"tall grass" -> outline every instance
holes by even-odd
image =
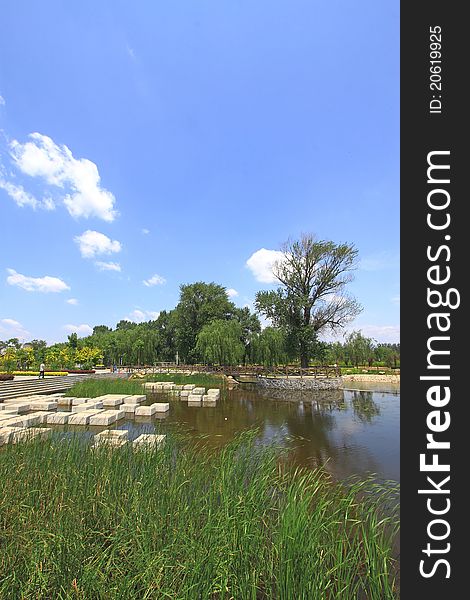
[[[385,492],[359,499],[368,483],[357,483],[348,488],[333,484],[323,472],[280,469],[276,450],[255,445],[253,433],[242,435],[218,454],[209,454],[200,446],[187,445],[186,441],[168,437],[164,447],[153,452],[137,451],[130,447],[92,449],[80,439],[33,441],[3,448],[0,457],[0,598],[45,599],[207,599],[350,600],[360,598],[383,600],[399,597],[392,574],[394,567],[391,553],[394,519],[382,519],[378,506],[383,501]]]
[[[87,397],[92,398],[111,393],[132,395],[133,394],[143,394],[142,380],[117,379],[90,379],[79,382],[75,384],[65,392],[65,396],[80,397]]]

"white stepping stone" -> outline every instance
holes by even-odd
[[[0,446],[4,444],[8,444],[11,441],[13,433],[18,432],[25,429],[21,427],[10,426],[6,427],[0,427]]]
[[[68,407],[72,406],[72,404],[73,398],[69,397],[59,397],[61,398],[57,398],[57,401],[59,406],[64,407],[62,406]]]
[[[190,390],[182,390],[180,393],[180,398],[188,398],[190,394]]]
[[[38,424],[42,424],[47,423],[48,411],[36,411],[38,412],[31,413],[26,416],[29,417],[36,417],[40,420],[38,420]]]
[[[119,411],[106,410],[98,414],[91,416],[89,423],[91,425],[95,425],[106,426],[116,422],[116,421],[121,419],[125,417],[125,412],[121,410]]]
[[[37,415],[36,416],[35,413],[24,416],[21,417],[21,422],[24,427],[31,427],[40,424],[41,421],[42,423],[42,418]]]
[[[202,395],[194,395],[192,394],[188,396],[188,403],[191,402],[201,402],[202,398]]]
[[[96,446],[101,445],[105,445],[120,446],[126,443],[128,438],[128,430],[104,430],[94,436],[94,443]]]
[[[36,401],[32,401],[30,407],[31,410],[38,411],[49,411],[57,409],[58,405],[58,401],[51,401],[40,400]]]
[[[136,404],[125,403],[121,405],[120,406],[120,410],[122,410],[126,413],[130,413],[135,414],[136,408],[140,405]]]
[[[104,411],[95,411],[92,410],[88,411],[81,411],[77,413],[73,413],[70,417],[68,423],[70,425],[88,425],[92,416],[99,414]]]
[[[65,412],[61,411],[63,412],[58,412],[50,414],[48,414],[46,421],[47,424],[58,424],[62,425],[67,424],[69,419],[71,415],[71,413]]]
[[[216,388],[211,388],[207,390],[207,395],[212,395],[218,397],[220,397],[220,389]]]
[[[72,406],[82,405],[83,404],[87,402],[88,398],[84,398],[80,397],[80,398],[77,397],[72,400]]]
[[[160,446],[164,442],[166,437],[165,435],[149,434],[142,434],[136,438],[133,443],[134,448],[145,449],[149,449]]]
[[[135,410],[135,415],[138,416],[150,416],[154,415],[157,411],[154,404],[153,404],[149,406],[137,406]]]
[[[30,410],[31,404],[29,403],[11,403],[13,404],[8,404],[8,410],[12,412],[16,412],[16,414],[26,413]]]
[[[183,387],[184,390],[188,390],[190,391],[197,387],[196,386],[195,384],[185,384]]]
[[[146,395],[130,395],[125,398],[125,404],[140,404],[140,403],[145,401],[146,399]]]
[[[144,389],[152,390],[157,389],[157,386],[158,384],[154,382],[145,382],[143,385]]]
[[[203,406],[215,406],[217,405],[217,401],[215,400],[213,396],[205,395],[202,398],[202,402]]]
[[[9,427],[22,426],[22,420],[21,416],[15,415],[13,415],[9,417],[1,420],[0,423],[0,427]]]
[[[192,395],[204,395],[206,391],[205,388],[201,387],[196,387],[192,389]]]
[[[13,432],[11,438],[11,443],[18,443],[29,440],[36,437],[46,437],[50,433],[51,429],[49,428],[39,428],[34,427],[30,428],[22,429],[19,431]]]
[[[155,407],[156,412],[165,412],[169,411],[170,406],[169,403],[154,403],[150,406]]]

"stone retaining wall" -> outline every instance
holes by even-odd
[[[302,378],[263,378],[259,377],[255,385],[262,388],[267,389],[296,390],[328,390],[341,388],[342,383],[341,378],[310,378],[306,377]]]

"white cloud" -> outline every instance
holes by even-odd
[[[135,61],[136,59],[136,54],[134,49],[127,43],[126,46],[126,50],[130,58]]]
[[[232,288],[230,288],[226,290],[226,292],[229,298],[233,298],[239,296],[239,292],[236,290]]]
[[[93,328],[87,324],[73,325],[75,324],[68,324],[63,326],[63,328],[66,332],[71,333],[77,333],[77,335],[82,336],[87,336],[92,334],[93,332]]]
[[[71,305],[78,305],[78,299],[74,298],[69,298],[71,299],[66,300],[67,303]]]
[[[280,261],[284,258],[284,254],[280,251],[266,249],[262,248],[252,254],[246,262],[246,266],[250,269],[257,281],[264,283],[275,283],[277,280],[273,273],[273,266],[276,261]]]
[[[3,97],[0,94],[0,105],[4,106],[6,103]]]
[[[391,298],[391,301],[393,304],[400,305],[400,295],[398,295]]]
[[[1,320],[1,323],[8,326],[13,327],[21,326],[21,324],[17,321],[13,319],[7,318],[5,318]]]
[[[52,210],[56,207],[53,201],[50,197],[45,197],[42,201],[37,199],[37,198],[28,192],[20,185],[16,185],[0,177],[0,189],[4,189],[19,207],[29,206],[34,209],[39,209]]]
[[[70,287],[62,280],[56,277],[46,276],[37,278],[23,275],[10,268],[6,271],[10,274],[7,278],[7,283],[13,286],[17,286],[29,292],[40,292],[47,293],[51,292],[55,293],[70,290]]]
[[[143,284],[148,287],[151,287],[157,285],[161,285],[167,282],[166,281],[163,277],[162,277],[155,273],[152,277],[147,280],[143,280]]]
[[[18,321],[14,319],[10,318],[4,318],[0,320],[0,334],[2,338],[8,338],[6,339],[17,337],[15,338],[24,339],[30,337],[30,332],[26,330],[22,324]]]
[[[136,309],[127,316],[123,319],[130,321],[138,323],[145,321],[152,320],[156,320],[161,312],[155,311],[145,311],[140,309]]]
[[[325,332],[325,334],[321,335],[321,339],[325,341],[344,341],[344,336],[353,331],[361,331],[362,335],[374,339],[380,343],[400,343],[400,325],[377,325],[353,323],[352,325],[349,325],[347,329],[340,332],[333,333],[331,332]]]
[[[143,235],[148,235],[150,232],[150,230],[146,228],[143,228],[141,231]]]
[[[94,266],[97,266],[99,270],[104,271],[115,271],[119,272],[121,271],[121,267],[119,263],[112,262],[108,262],[96,261]]]
[[[14,139],[10,144],[11,155],[17,167],[24,173],[32,177],[38,177],[43,179],[50,185],[58,187],[65,190],[64,203],[70,215],[76,218],[83,217],[97,217],[107,221],[113,221],[117,215],[115,208],[115,197],[111,192],[101,187],[99,173],[96,164],[85,158],[78,159],[74,158],[69,148],[65,145],[59,146],[50,137],[37,133],[33,133],[28,136],[32,140],[23,144]]]
[[[73,239],[79,246],[82,257],[87,258],[93,258],[97,255],[102,254],[108,254],[120,252],[122,247],[120,242],[116,240],[112,240],[105,235],[97,231],[87,230],[81,236],[77,236]]]
[[[400,340],[400,327],[397,325],[365,325],[357,327],[359,328],[364,336],[372,338],[379,342],[390,343],[398,343]]]

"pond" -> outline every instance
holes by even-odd
[[[323,466],[337,479],[344,479],[352,475],[364,476],[374,473],[378,481],[389,480],[399,481],[399,416],[400,398],[398,386],[387,384],[366,384],[362,382],[354,384],[348,382],[348,389],[305,393],[293,392],[263,392],[245,387],[224,391],[216,407],[188,406],[188,403],[165,394],[153,394],[148,396],[148,402],[170,402],[170,411],[159,415],[155,418],[127,418],[118,422],[117,429],[129,429],[129,439],[134,439],[142,433],[152,432],[155,428],[161,433],[176,431],[200,439],[210,447],[217,448],[232,440],[238,432],[254,428],[259,429],[259,443],[275,442],[289,450],[289,456],[295,464],[308,467]],[[84,428],[70,427],[67,431],[76,430],[85,432]],[[99,432],[100,428],[92,428],[87,435]]]

